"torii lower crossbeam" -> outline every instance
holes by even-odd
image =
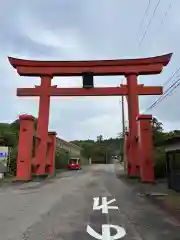
[[[101,87],[88,89],[80,88],[57,88],[56,86],[52,86],[48,88],[47,95],[50,96],[115,96],[128,95],[128,88],[126,87]],[[161,95],[163,91],[162,87],[158,87],[148,86],[139,85],[138,87],[137,85],[137,91],[138,95]],[[41,96],[43,93],[44,89],[40,86],[36,86],[35,88],[18,88],[17,91],[17,96]]]

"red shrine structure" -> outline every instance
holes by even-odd
[[[9,57],[9,61],[20,76],[41,77],[41,85],[34,88],[17,88],[17,96],[23,97],[30,96],[39,96],[39,111],[37,129],[35,134],[33,125],[34,117],[29,115],[20,115],[20,132],[17,165],[17,179],[22,180],[30,180],[33,173],[39,176],[46,174],[54,174],[54,164],[56,133],[48,132],[50,101],[50,97],[57,96],[118,96],[122,95],[127,96],[129,123],[129,131],[126,135],[125,140],[125,152],[128,165],[128,176],[135,176],[140,175],[141,181],[146,182],[154,182],[154,169],[152,135],[151,123],[152,115],[139,115],[139,108],[138,95],[161,95],[163,91],[162,87],[154,86],[146,86],[139,84],[137,80],[139,75],[159,74],[170,61],[172,54],[148,58],[134,59],[112,60],[82,61],[39,61],[18,59]],[[127,80],[127,84],[119,87],[93,87],[93,76],[108,76],[110,75],[121,75],[125,76]],[[52,79],[57,76],[83,76],[83,88],[59,88],[55,85],[51,85]],[[34,135],[36,138],[36,143],[35,156],[32,158],[32,144]]]

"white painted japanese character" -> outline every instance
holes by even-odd
[[[98,233],[88,225],[87,224],[87,228],[86,230],[88,234],[97,239],[102,240],[115,240],[123,238],[126,234],[126,233],[125,229],[119,226],[115,225],[104,224],[103,226],[102,224],[102,235]],[[110,229],[112,228],[116,230],[116,234],[112,236],[110,234]]]
[[[93,210],[98,210],[102,209],[102,213],[108,214],[106,213],[108,213],[108,209],[118,209],[118,206],[107,206],[110,204],[116,201],[117,200],[113,199],[109,201],[107,201],[107,197],[102,197],[102,203],[100,206],[100,197],[97,197],[93,198],[94,202],[93,206]]]

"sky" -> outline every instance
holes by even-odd
[[[146,57],[151,57],[173,52],[173,56],[170,63],[160,75],[154,75],[143,77],[139,77],[138,82],[147,85],[162,85],[180,66],[180,17],[179,13],[180,1],[174,0],[169,9],[171,0],[165,0],[161,1],[153,18],[141,45],[139,44],[148,25],[158,0],[153,0],[142,24],[143,16],[149,0],[68,0],[7,0],[1,2],[0,15],[0,62],[1,78],[0,97],[1,107],[0,122],[13,122],[20,114],[27,113],[38,117],[38,98],[32,97],[16,97],[16,87],[31,87],[40,83],[39,78],[25,77],[20,77],[7,60],[8,56],[26,59],[43,60],[85,60],[116,59]],[[104,138],[115,137],[122,131],[122,121],[120,101],[121,97],[70,97],[66,98],[51,98],[51,104],[49,124],[49,130],[57,132],[58,136],[67,140],[82,139],[95,139],[99,135],[103,135]],[[177,107],[180,100],[178,87],[174,92],[149,112],[162,121],[165,130],[180,129],[180,112]],[[110,77],[94,77],[95,86],[117,86],[126,81],[123,76]],[[83,84],[81,77],[62,78],[57,77],[51,82],[59,87],[72,86],[79,87]],[[151,103],[156,100],[159,96],[144,96],[139,98],[141,112],[145,112]],[[127,114],[127,104],[125,104],[126,114],[126,124],[128,119]],[[168,15],[164,17],[168,9]]]

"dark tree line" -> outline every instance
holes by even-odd
[[[120,156],[123,152],[123,140],[121,132],[118,137],[114,138],[104,139],[102,135],[97,136],[97,140],[76,140],[71,142],[83,148],[82,153],[82,158],[86,160],[90,158],[92,159],[92,162],[104,163],[108,163],[111,161],[111,157],[114,155]],[[163,131],[163,124],[155,118],[153,120],[153,139],[155,159],[156,171],[157,176],[165,176],[165,153],[163,145],[163,142],[169,138],[172,137],[180,136],[180,130],[176,130],[168,132]],[[16,120],[10,124],[6,123],[0,123],[0,146],[9,146],[11,149],[10,162],[9,160],[10,168],[10,172],[15,175],[16,169],[16,164],[18,144],[19,132],[20,124],[19,120]],[[56,167],[59,168],[66,166],[67,162],[68,156],[67,152],[62,149],[56,149]],[[35,130],[37,125],[37,118],[35,121]]]
[[[90,140],[73,141],[73,143],[79,145],[83,148],[82,155],[87,158],[91,157],[93,162],[110,162],[111,158],[111,156],[115,155],[120,156],[123,154],[123,142],[122,133],[118,133],[119,137],[115,138],[103,139],[102,135],[98,136],[96,141]],[[154,117],[152,122],[153,132],[153,143],[154,147],[155,167],[155,173],[157,177],[165,177],[166,173],[165,151],[163,144],[166,140],[172,137],[175,137],[180,136],[180,130],[176,130],[168,132],[164,131],[163,126],[163,124],[155,118]]]

